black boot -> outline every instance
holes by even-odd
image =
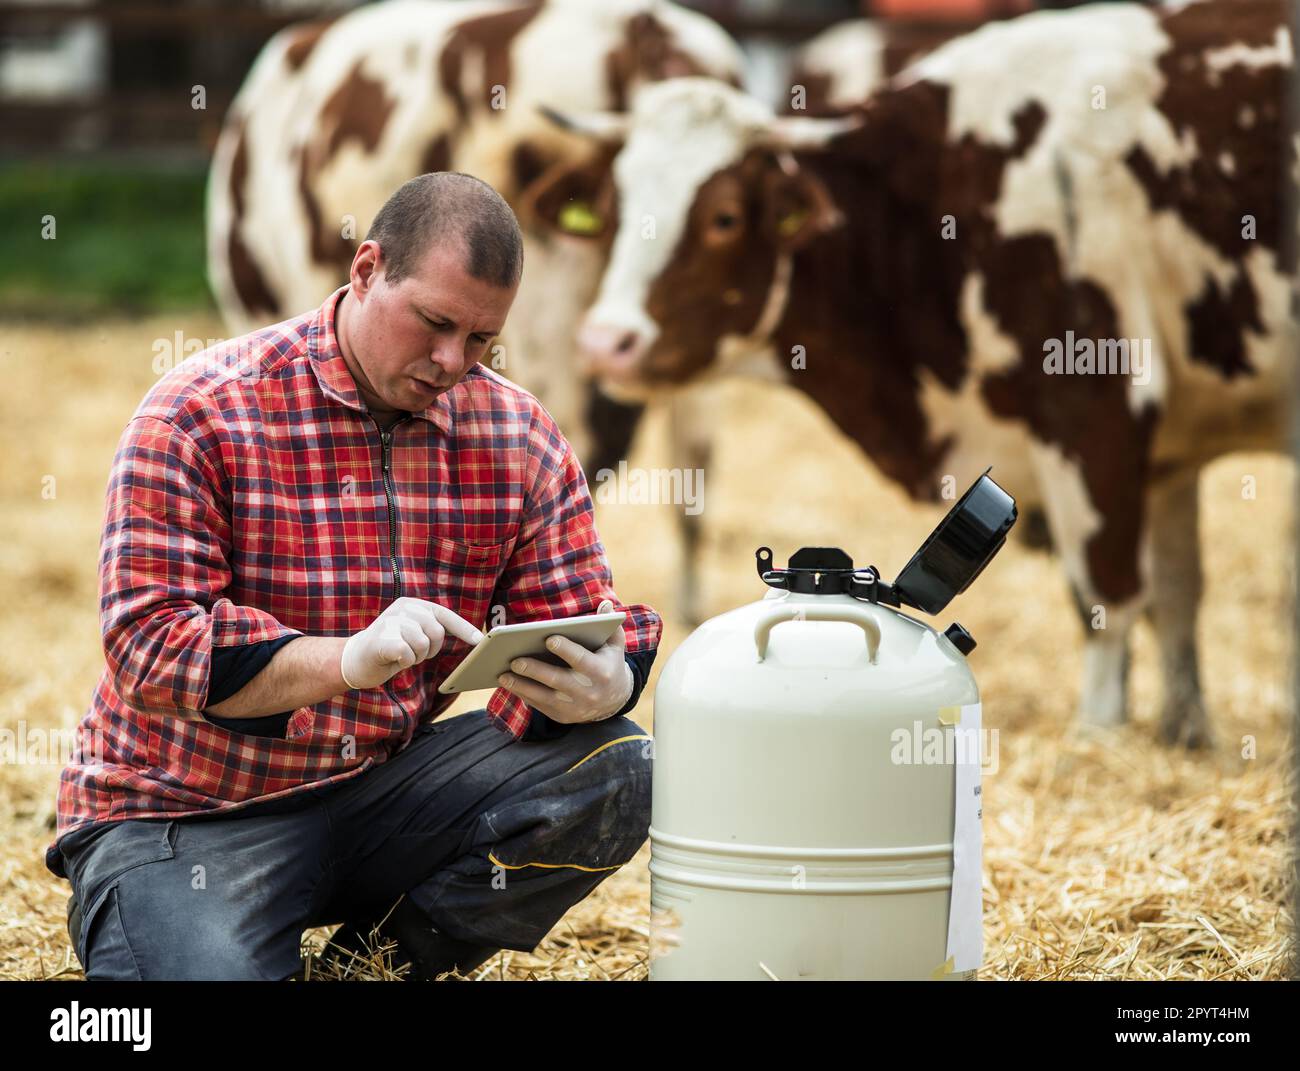
[[[440,974],[454,970],[465,976],[499,952],[498,948],[457,940],[440,932],[404,895],[384,920],[373,926],[345,922],[329,940],[332,945],[365,959],[367,941],[371,946],[380,941],[398,945],[392,959],[396,963],[408,963],[412,966],[407,980],[434,981]]]
[[[390,961],[395,965],[409,961],[410,957],[404,955],[400,949],[392,949],[393,939],[373,923],[359,923],[345,921],[328,940],[328,944],[321,955],[324,960],[334,960],[340,969],[347,972],[353,971],[362,964],[369,962],[381,945],[389,946]]]

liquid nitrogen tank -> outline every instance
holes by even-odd
[[[776,569],[768,547],[757,550],[758,573],[769,589],[763,598],[706,621],[680,645],[664,667],[655,692],[652,825],[652,980],[739,979],[949,979],[973,977],[981,956],[980,696],[966,659],[975,642],[957,622],[941,632],[900,610],[904,605],[937,614],[974,579],[1001,546],[1016,517],[1015,501],[984,472],[890,584],[873,568],[858,569],[839,548],[805,547]]]

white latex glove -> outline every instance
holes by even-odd
[[[634,685],[633,674],[625,659],[625,637],[621,625],[606,643],[593,653],[564,636],[548,637],[547,648],[568,662],[568,668],[552,665],[534,658],[517,658],[511,664],[512,673],[503,674],[497,681],[501,686],[557,722],[572,723],[599,721],[611,716],[628,701]],[[611,600],[603,600],[597,612],[607,612],[614,606]]]
[[[362,690],[380,686],[402,670],[436,655],[442,648],[448,633],[476,646],[484,637],[483,633],[468,621],[445,606],[421,599],[402,597],[394,601],[365,629],[349,638],[342,652],[340,668],[345,683],[352,689]]]

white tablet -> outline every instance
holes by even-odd
[[[627,615],[623,610],[604,613],[584,615],[563,619],[544,620],[497,626],[491,629],[439,687],[439,692],[446,694],[498,687],[498,676],[509,671],[510,664],[515,658],[528,657],[567,668],[569,663],[546,649],[545,642],[551,635],[563,635],[591,651],[600,648],[621,625]]]

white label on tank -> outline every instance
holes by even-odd
[[[954,726],[955,806],[953,843],[954,859],[947,942],[947,953],[954,973],[978,969],[982,960],[982,802],[980,749],[981,737],[981,702],[962,706],[960,721]]]

